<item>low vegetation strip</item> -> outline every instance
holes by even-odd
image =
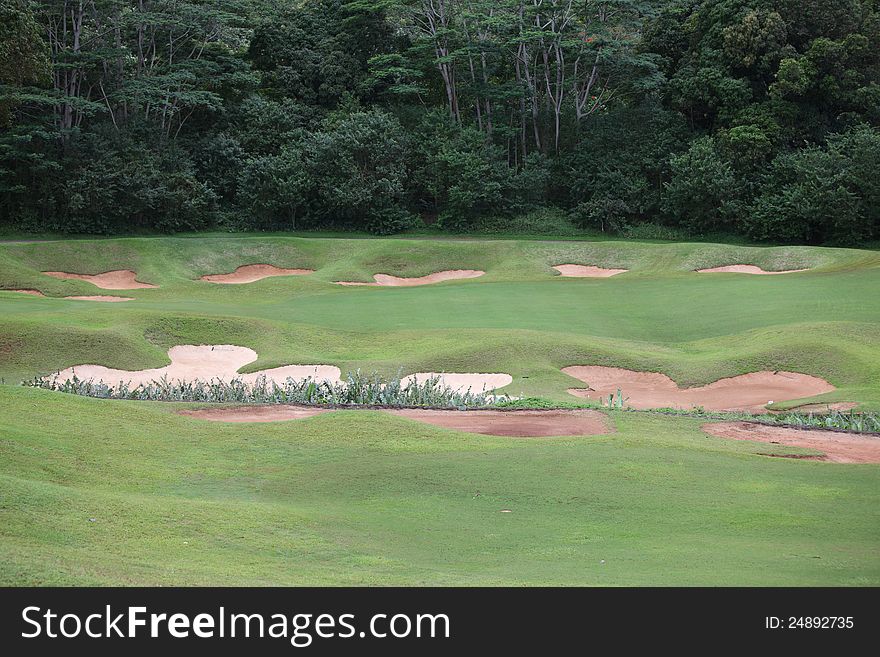
[[[24,385],[48,390],[98,398],[151,401],[262,404],[353,406],[422,407],[439,408],[477,408],[493,406],[508,398],[488,394],[482,389],[478,390],[455,388],[444,385],[440,376],[418,381],[397,378],[386,380],[377,374],[363,374],[358,371],[350,374],[342,381],[289,378],[281,384],[262,375],[252,382],[237,378],[226,381],[221,379],[184,381],[163,379],[133,385],[123,382],[113,385],[102,381],[84,380],[74,376],[68,379],[50,378],[38,378]]]

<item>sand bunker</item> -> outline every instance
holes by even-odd
[[[856,408],[859,404],[855,402],[834,402],[830,403],[809,403],[796,406],[789,410],[779,410],[771,409],[771,412],[778,413],[787,413],[792,411],[796,411],[800,413],[826,413],[830,411],[848,411]]]
[[[116,290],[121,289],[138,289],[155,288],[159,286],[141,282],[136,280],[136,272],[129,270],[115,270],[95,275],[78,274],[63,272],[47,271],[43,274],[56,278],[66,280],[73,279],[86,281],[100,288]]]
[[[502,373],[445,373],[423,372],[407,376],[402,379],[402,384],[406,385],[413,381],[421,385],[429,379],[435,377],[440,379],[440,385],[447,387],[462,393],[467,392],[469,388],[472,393],[489,392],[493,390],[511,384],[513,379],[510,375]]]
[[[314,272],[314,270],[308,269],[290,269],[280,268],[267,264],[251,264],[238,267],[234,272],[226,274],[216,274],[201,276],[200,280],[208,281],[213,283],[226,284],[244,284],[253,282],[270,277],[306,275]]]
[[[488,435],[522,437],[577,436],[606,434],[614,431],[607,418],[602,412],[588,410],[534,410],[512,411],[481,410],[469,411],[418,409],[385,409],[387,413],[445,428]],[[332,409],[286,405],[261,405],[224,408],[214,408],[178,411],[182,415],[212,421],[236,423],[251,422],[271,422],[301,419],[332,411]]]
[[[258,422],[274,422],[308,418],[332,410],[328,409],[288,405],[261,405],[226,408],[213,408],[179,411],[179,414],[204,420],[235,423]]]
[[[130,301],[135,300],[130,297],[126,297],[103,295],[95,295],[93,296],[70,296],[64,297],[65,299],[104,302],[120,302]]]
[[[482,410],[468,411],[417,409],[396,409],[387,411],[391,414],[446,428],[488,435],[522,437],[567,436],[595,435],[611,433],[612,429],[605,415],[600,412],[587,410],[533,410],[511,411]]]
[[[117,370],[98,365],[79,365],[63,370],[56,375],[59,381],[70,380],[74,374],[80,379],[99,381],[114,385],[121,381],[136,385],[160,380],[164,376],[170,382],[219,379],[225,381],[237,378],[252,384],[261,376],[265,376],[267,380],[282,384],[289,378],[300,380],[310,377],[317,380],[339,381],[341,372],[337,367],[325,365],[292,365],[269,369],[249,374],[237,374],[240,368],[257,359],[257,353],[251,349],[232,345],[180,345],[167,350],[172,364],[164,367],[137,371]]]
[[[101,295],[96,295],[94,296],[69,296],[63,297],[64,299],[75,300],[83,300],[103,302],[119,302],[135,300],[130,297],[125,297]],[[41,291],[34,289],[16,289],[14,290],[0,290],[1,291],[5,291],[21,293],[41,297],[46,297]]]
[[[0,289],[0,291],[5,292],[12,292],[24,294],[41,297],[45,296],[41,291],[34,289]]]
[[[594,266],[589,266],[573,264],[563,264],[552,267],[556,270],[564,277],[575,277],[602,278],[614,276],[629,271],[625,269],[611,269]]]
[[[702,269],[698,269],[697,272],[702,273],[739,273],[761,275],[772,275],[794,273],[808,271],[808,269],[800,269],[776,271],[768,271],[753,265],[729,265],[725,266]]]
[[[628,406],[638,409],[646,409],[667,407],[685,409],[699,406],[709,410],[734,410],[754,412],[768,412],[763,406],[773,401],[784,401],[808,397],[833,391],[834,387],[820,378],[798,373],[761,371],[719,380],[706,386],[682,389],[666,375],[658,373],[640,372],[617,368],[597,366],[574,366],[564,368],[563,372],[588,384],[588,389],[570,389],[569,393],[579,397],[600,400],[621,390]]]
[[[741,422],[723,422],[703,425],[702,430],[710,435],[722,438],[754,441],[795,447],[812,449],[821,452],[824,456],[808,457],[803,458],[841,463],[880,463],[880,438],[848,433],[819,430],[812,430],[767,426],[755,423]]]
[[[336,281],[335,283],[339,285],[350,286],[387,286],[396,287],[417,286],[431,284],[450,280],[467,279],[476,278],[484,275],[485,271],[475,270],[447,270],[429,274],[425,276],[410,278],[400,277],[384,274],[374,274],[375,282],[362,282]]]

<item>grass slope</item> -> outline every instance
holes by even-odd
[[[12,382],[86,362],[127,369],[162,366],[167,348],[180,343],[233,343],[254,348],[261,357],[249,370],[285,364],[331,363],[345,370],[361,368],[390,374],[429,370],[503,370],[515,377],[507,392],[566,399],[566,388],[579,384],[558,370],[571,364],[603,364],[662,371],[683,385],[704,384],[722,377],[763,369],[799,371],[824,377],[841,389],[826,399],[849,398],[871,408],[880,407],[880,303],[875,292],[880,284],[880,254],[857,250],[792,247],[759,248],[727,245],[484,241],[321,239],[268,237],[165,238],[8,244],[0,246],[0,288],[38,288],[51,296],[95,293],[96,287],[81,281],[61,281],[39,274],[49,269],[91,273],[120,268],[134,268],[142,279],[162,286],[157,289],[129,291],[137,301],[111,305],[0,293],[0,377]],[[478,268],[488,272],[481,279],[414,288],[346,288],[329,284],[334,280],[369,280],[374,272],[413,276],[451,268]],[[223,272],[253,262],[317,269],[312,276],[268,279],[245,286],[220,286],[196,280],[203,274]],[[694,268],[739,262],[754,263],[769,269],[814,267],[809,273],[774,276],[693,273]],[[631,268],[630,272],[611,279],[563,279],[550,266],[565,262]]]
[[[172,405],[103,401],[0,385],[0,583],[7,584],[880,584],[878,466],[830,464],[759,456],[798,450],[707,437],[696,419],[612,412],[617,433],[588,438],[506,439],[448,431],[375,412],[344,412],[271,425],[223,425],[177,416]],[[126,267],[161,288],[124,292],[137,301],[107,305],[0,292],[0,375],[8,384],[82,362],[131,369],[164,365],[168,346],[185,343],[233,343],[254,348],[260,357],[248,370],[296,362],[383,371],[506,371],[515,377],[507,392],[575,402],[565,389],[580,384],[559,371],[570,364],[603,364],[664,372],[684,386],[751,371],[785,369],[820,375],[840,388],[823,399],[859,401],[863,408],[880,408],[880,253],[843,249],[611,242],[253,237],[210,236],[197,238],[143,238],[0,244],[0,288],[38,288],[51,297],[96,293],[94,285],[45,277],[43,269],[93,273]],[[333,280],[368,280],[377,272],[414,276],[455,267],[486,270],[480,279],[409,289],[341,288]],[[255,262],[317,269],[312,276],[269,279],[245,286],[212,285],[195,279]],[[606,280],[561,279],[550,267],[563,262],[629,268],[631,272]],[[738,263],[756,264],[770,270],[811,267],[808,273],[769,277],[695,274],[696,268]]]
[[[875,466],[847,466],[755,456],[774,447],[705,437],[692,420],[625,413],[612,414],[618,433],[588,438],[504,439],[448,431],[375,412],[343,412],[287,423],[238,426],[203,422],[175,415],[170,405],[95,400],[9,387],[0,388],[2,474],[0,478],[1,584],[532,584],[877,585],[880,581],[876,547],[880,538],[880,493]]]

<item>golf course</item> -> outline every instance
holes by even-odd
[[[875,586],[880,584],[880,465],[777,441],[718,435],[706,426],[745,411],[766,416],[799,409],[880,410],[880,252],[868,250],[813,247],[759,247],[703,243],[411,237],[384,238],[201,234],[192,236],[0,242],[0,536],[0,584],[11,585],[714,585]],[[331,407],[277,421],[209,421],[198,414],[210,406],[236,411],[237,405],[105,399],[20,384],[89,368],[124,374],[199,371],[208,379],[218,358],[231,376],[316,376],[343,380],[357,370],[389,380],[430,374],[453,386],[479,372],[509,407],[589,414],[592,430],[494,435],[462,420],[441,427],[388,409]],[[734,400],[758,376],[757,396],[785,377],[780,397]],[[880,441],[876,435],[839,433],[840,439],[862,441],[868,454]],[[615,404],[594,381],[605,375]],[[702,270],[749,265],[746,273]]]

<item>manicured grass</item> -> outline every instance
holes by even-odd
[[[376,412],[344,412],[272,425],[223,425],[177,416],[174,405],[98,400],[0,385],[0,584],[708,584],[877,585],[880,581],[880,467],[775,459],[756,454],[798,451],[706,437],[695,418],[613,412],[618,432],[602,437],[539,439],[493,438],[440,429]],[[0,288],[38,288],[51,297],[96,293],[94,285],[45,277],[42,269],[92,273],[125,268],[161,288],[125,291],[135,302],[104,304],[0,293],[0,376],[9,384],[83,362],[129,369],[163,366],[167,348],[176,344],[235,344],[254,348],[260,356],[249,371],[285,364],[323,363],[390,374],[420,371],[503,371],[515,377],[506,393],[577,402],[565,389],[582,385],[559,371],[568,364],[600,364],[664,372],[684,386],[757,370],[792,370],[822,376],[839,388],[821,400],[852,400],[871,410],[880,407],[880,253],[842,249],[568,241],[294,238],[278,236],[206,236],[0,244]],[[368,280],[377,272],[409,276],[460,268],[485,270],[483,278],[416,288],[342,288],[334,280]],[[195,279],[255,262],[318,270],[311,276],[275,278],[240,286],[213,285]],[[740,262],[772,269],[813,268],[811,272],[781,276],[705,275],[692,270]],[[631,269],[609,280],[561,279],[550,267],[565,262]]]
[[[254,348],[261,357],[250,370],[284,364],[329,363],[346,371],[360,368],[389,375],[419,371],[506,371],[515,377],[507,392],[567,399],[566,388],[580,384],[559,371],[571,364],[603,364],[663,371],[684,386],[757,370],[795,370],[824,377],[839,388],[828,400],[850,398],[875,409],[880,403],[880,254],[855,250],[790,247],[762,248],[722,245],[607,242],[547,242],[329,239],[221,236],[203,239],[155,238],[0,245],[0,287],[37,288],[52,296],[94,293],[95,287],[81,281],[59,281],[38,273],[49,269],[91,273],[127,267],[161,288],[125,292],[138,300],[122,304],[99,304],[1,293],[4,313],[0,319],[0,376],[11,382],[86,362],[128,369],[162,366],[167,348],[179,343],[233,343]],[[483,269],[487,274],[479,279],[414,288],[346,288],[330,284],[334,280],[369,280],[377,272],[414,276],[451,268]],[[312,276],[268,279],[244,286],[216,285],[196,280],[202,274],[233,271],[238,265],[256,262],[317,269]],[[755,263],[768,269],[815,267],[808,273],[774,276],[693,273],[695,268],[739,262]],[[565,261],[631,269],[612,279],[562,279],[550,267]]]
[[[619,433],[589,438],[503,439],[448,431],[375,412],[352,411],[278,424],[224,425],[175,416],[170,405],[95,400],[9,387],[0,389],[3,423],[0,521],[3,557],[0,582],[7,584],[616,584],[809,584],[876,585],[880,580],[876,549],[880,535],[880,497],[876,466],[842,466],[755,456],[774,448],[702,436],[695,421],[629,413],[613,414]]]

